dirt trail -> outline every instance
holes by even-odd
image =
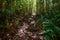
[[[30,32],[26,30],[29,26],[27,23],[23,23],[23,26],[19,26],[21,27],[19,28],[17,34],[20,38],[20,40],[43,40],[43,36],[39,36],[39,33],[37,32],[33,33],[35,32]]]

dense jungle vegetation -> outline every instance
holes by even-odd
[[[0,40],[60,40],[60,0],[0,0]]]

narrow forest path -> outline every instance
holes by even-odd
[[[43,36],[41,36],[40,37],[39,32],[32,32],[25,30],[28,29],[29,25],[28,24],[23,22],[23,25],[21,26],[20,27],[18,30],[17,34],[20,38],[20,40],[43,40]],[[32,21],[31,23],[33,23]]]

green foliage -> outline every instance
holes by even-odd
[[[60,1],[59,0],[52,0],[52,2],[50,0],[46,0],[46,5],[44,4],[45,1],[44,0],[38,0],[39,1],[33,2],[32,0],[0,0],[0,30],[3,30],[3,29],[8,29],[8,30],[11,30],[12,33],[12,30],[14,30],[14,28],[17,28],[19,24],[19,21],[21,21],[24,18],[25,19],[26,18],[28,20],[27,18],[31,17],[31,15],[30,14],[32,14],[32,11],[38,11],[35,13],[40,14],[41,17],[38,18],[38,21],[39,23],[38,24],[42,25],[43,28],[42,28],[43,29],[42,32],[40,34],[42,34],[44,37],[45,40],[59,40],[60,37],[60,6],[59,5],[60,5]],[[18,37],[15,38],[15,40],[19,40]],[[33,8],[33,6],[36,6]],[[50,4],[52,4],[52,6]],[[12,23],[12,25],[10,23]],[[27,15],[29,15],[27,16]],[[10,33],[10,31],[9,32]],[[35,4],[36,3],[36,4]],[[34,5],[33,5],[34,4]],[[46,6],[46,7],[45,6]],[[45,8],[44,8],[45,7]],[[12,22],[13,21],[13,22]],[[33,28],[33,27],[32,27]]]
[[[40,0],[38,0],[38,3],[40,4],[36,4],[40,6],[37,6],[37,13],[40,13],[41,17],[38,19],[38,23],[39,21],[40,23],[43,27],[43,29],[41,33],[40,34],[44,35],[44,39],[47,40],[60,40],[60,10],[59,3],[60,5],[59,1],[60,2],[59,0],[52,0],[52,2],[49,3],[49,1],[51,0],[46,0],[46,5],[45,10],[43,7],[44,11],[41,12],[41,7],[40,9],[41,6],[39,5],[44,5],[44,2],[41,0],[41,3]],[[52,3],[52,6],[48,6],[50,5],[50,3]],[[51,7],[51,8],[50,9],[50,7]],[[44,12],[45,11],[47,12]],[[41,13],[42,13],[42,14],[41,15]]]
[[[59,26],[59,22],[60,22],[59,18],[60,19],[59,17],[60,15],[57,14],[60,14],[60,13],[57,12],[57,13],[55,13],[56,14],[51,17],[52,14],[54,14],[54,13],[51,14],[51,13],[48,13],[49,15],[46,17],[46,14],[44,14],[44,17],[42,16],[43,19],[40,19],[40,21],[43,26],[43,31],[40,34],[44,35],[44,38],[45,40],[59,40],[60,37],[60,26]],[[58,19],[59,21],[57,21]],[[57,16],[56,15],[57,15]],[[42,20],[43,20],[43,21]],[[42,22],[41,21],[42,21]]]

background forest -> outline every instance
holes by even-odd
[[[0,40],[60,40],[60,0],[0,0]]]

